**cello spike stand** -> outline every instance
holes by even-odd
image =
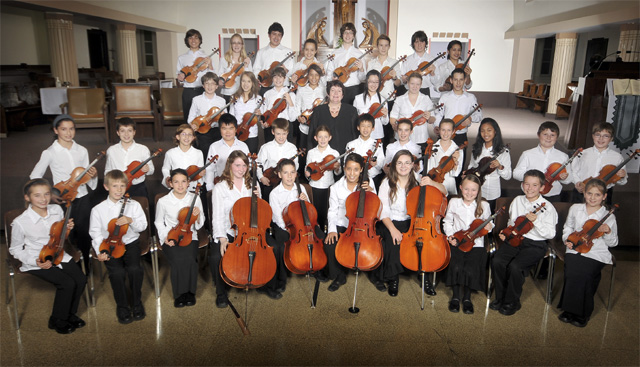
[[[352,307],[349,308],[348,311],[353,314],[357,314],[360,311],[358,307],[356,307],[356,300],[358,281],[359,270],[358,267],[358,256],[360,245],[359,241],[354,243],[355,255],[355,274],[356,276],[354,290],[353,302]]]

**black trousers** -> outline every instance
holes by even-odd
[[[457,133],[453,140],[460,147],[463,143],[468,141],[467,134],[468,133]],[[461,149],[461,153],[463,154],[463,171],[467,166],[468,158],[467,149],[468,151],[468,146],[463,149]],[[460,184],[461,179],[459,177],[462,175],[458,175],[458,178],[456,178],[456,185],[459,186]]]
[[[605,264],[596,260],[585,257],[579,254],[570,253],[565,255],[564,280],[564,287],[558,307],[569,313],[573,314],[579,317],[590,318],[594,308],[594,297],[601,279],[601,271]]]
[[[202,152],[205,164],[208,160],[207,155],[211,144],[221,139],[221,135],[219,127],[215,127],[210,129],[207,133],[203,134],[197,132],[195,133],[197,141],[196,147]]]
[[[249,149],[250,153],[254,153],[257,154],[259,150],[259,143],[258,136],[252,138],[248,138],[245,142],[247,145]]]
[[[61,263],[62,269],[55,267],[48,269],[40,269],[28,271],[28,273],[55,285],[57,289],[54,301],[51,317],[66,321],[70,315],[77,314],[79,302],[86,285],[86,277],[82,272],[78,264],[73,261]]]
[[[381,224],[382,241],[383,251],[383,260],[381,266],[371,272],[371,276],[372,280],[381,281],[389,281],[398,280],[399,275],[404,272],[404,267],[401,265],[399,251],[400,247],[399,244],[394,244],[391,234],[387,227]],[[399,221],[393,221],[393,223],[398,230],[402,233],[406,233],[409,229],[411,220]]]
[[[188,118],[193,98],[204,93],[204,87],[191,88],[183,88],[182,101],[183,111],[184,123],[188,123]]]
[[[289,233],[281,228],[276,224],[272,222],[271,226],[272,230],[272,236],[267,235],[267,241],[270,246],[272,246],[276,261],[277,266],[275,276],[264,286],[267,288],[275,291],[277,289],[281,287],[286,286],[288,270],[284,262],[284,252],[285,242],[289,240]]]
[[[89,193],[81,198],[77,198],[72,202],[71,217],[74,221],[74,228],[71,234],[71,238],[76,244],[78,248],[82,253],[87,271],[88,271],[90,264],[89,259],[89,255],[91,248],[91,242],[92,240],[89,234],[90,219],[90,215],[92,207],[92,193],[90,190]]]
[[[496,299],[500,300],[504,303],[510,303],[519,302],[522,291],[522,287],[531,268],[537,264],[544,256],[546,252],[546,245],[545,241],[534,241],[524,237],[521,245],[517,247],[513,247],[505,243],[499,247],[494,256],[492,264],[494,282],[496,294]]]
[[[228,291],[230,287],[223,279],[220,272],[220,264],[222,257],[220,253],[220,243],[218,239],[216,239],[210,244],[209,259],[209,264],[212,277],[215,287],[216,295],[227,295]],[[233,242],[234,238],[230,235],[226,235],[230,245]]]
[[[145,181],[142,182],[131,186],[129,190],[127,191],[131,197],[138,196],[146,197],[151,202],[150,198],[149,197],[148,192]]]
[[[195,294],[197,289],[198,267],[197,261],[198,241],[193,240],[188,246],[181,247],[179,246],[169,246],[163,243],[162,250],[171,267],[171,280],[174,299],[188,292]]]
[[[127,245],[124,255],[119,258],[112,258],[104,263],[109,273],[109,277],[114,296],[115,301],[118,308],[128,308],[130,304],[135,307],[141,305],[141,289],[143,281],[143,271],[140,260],[141,254],[139,239]],[[126,281],[128,276],[131,293],[131,303],[129,303],[127,298]]]
[[[327,266],[323,269],[328,278],[342,282],[346,282],[346,276],[348,272],[348,269],[342,266],[337,260],[335,256],[335,249],[337,244],[337,240],[334,244],[324,244],[324,250],[328,260]],[[345,229],[347,228],[338,226],[337,229],[338,237],[347,230]]]
[[[316,209],[318,217],[318,224],[322,230],[326,232],[326,228],[328,224],[327,216],[329,205],[328,198],[329,200],[329,189],[323,189],[312,187],[313,195],[313,204]]]

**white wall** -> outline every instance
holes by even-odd
[[[532,38],[523,39],[514,39],[514,46],[512,66],[512,70],[511,74],[509,92],[513,93],[517,93],[523,90],[523,84],[524,80],[530,79],[532,75],[532,69],[534,57],[535,45],[536,40]]]
[[[513,4],[514,16],[513,23],[517,24],[568,12],[590,6],[611,2],[611,0],[534,0],[527,2],[524,0],[513,0]]]
[[[17,65],[23,63],[34,65],[46,65],[50,64],[50,60],[46,24],[43,12],[2,6],[2,11],[0,14],[0,40],[1,44],[0,61],[1,65]]]

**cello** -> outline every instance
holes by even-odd
[[[630,154],[626,159],[617,166],[611,165],[606,165],[602,167],[597,177],[591,177],[583,181],[583,184],[585,184],[592,179],[596,178],[604,181],[607,186],[616,183],[622,178],[616,174],[629,162],[636,157],[636,155],[640,154],[640,149],[636,149],[634,153]]]
[[[368,167],[371,156],[368,156],[364,163],[357,189],[347,197],[345,202],[346,216],[349,220],[349,224],[346,230],[340,237],[335,248],[335,258],[343,267],[355,270],[356,278],[353,301],[353,305],[348,310],[352,313],[358,313],[359,309],[355,305],[357,290],[357,283],[359,271],[367,271],[375,269],[382,263],[383,253],[380,237],[376,234],[375,225],[379,218],[382,208],[382,203],[376,194],[363,188],[363,182],[368,182]]]
[[[158,156],[158,155],[162,153],[162,149],[158,148],[155,152],[150,155],[150,157],[141,162],[139,161],[133,161],[129,164],[124,172],[127,177],[127,190],[129,190],[132,185],[133,180],[143,176],[146,173],[142,171],[143,167],[154,158]]]
[[[513,225],[505,228],[499,233],[505,237],[504,241],[513,247],[518,247],[521,243],[524,235],[534,228],[534,224],[525,216],[527,215],[523,215],[516,218]],[[546,202],[543,203],[534,208],[534,210],[530,213],[535,214],[539,212],[543,212],[545,209]]]
[[[435,58],[430,61],[429,62],[425,61],[419,64],[418,68],[414,70],[412,70],[404,74],[404,75],[407,79],[414,73],[418,73],[422,75],[423,76],[429,73],[428,69],[434,64],[437,60],[446,56],[447,52],[443,52],[445,53],[438,53],[438,54]]]
[[[326,171],[334,169],[335,164],[343,157],[347,155],[355,150],[355,148],[351,148],[344,151],[346,152],[335,158],[333,155],[327,155],[322,161],[309,163],[305,169],[310,173],[310,179],[316,181],[320,180]]]
[[[185,75],[185,81],[192,83],[196,81],[199,72],[205,70],[206,59],[210,57],[219,52],[219,48],[215,48],[211,50],[214,51],[206,57],[199,57],[195,59],[193,65],[183,67],[180,71]]]
[[[262,99],[260,103],[257,106],[253,113],[247,112],[243,115],[242,122],[238,124],[236,135],[240,141],[245,141],[249,138],[249,133],[250,128],[254,126],[260,120],[260,116],[259,112],[261,107],[264,103],[266,99]]]
[[[178,214],[178,224],[169,231],[166,241],[173,241],[176,246],[184,247],[192,243],[192,229],[193,225],[198,219],[199,215],[194,215],[193,213],[196,201],[199,196],[200,184],[198,184],[195,190],[193,199],[191,203],[190,207],[181,208]]]
[[[476,175],[480,180],[481,184],[485,184],[484,183],[486,176],[494,172],[496,168],[491,168],[491,163],[499,156],[510,149],[510,144],[506,144],[500,151],[492,153],[492,155],[481,159],[476,167],[470,168],[464,172],[464,175]]]
[[[605,233],[598,230],[605,221],[620,207],[616,203],[601,220],[591,219],[587,220],[580,231],[576,231],[569,235],[566,241],[571,243],[574,250],[580,253],[588,253],[593,246],[593,240],[602,237]]]
[[[445,235],[441,230],[440,224],[446,213],[447,203],[446,197],[434,186],[427,185],[415,187],[409,191],[406,198],[407,208],[407,213],[411,218],[409,230],[403,235],[399,251],[401,264],[409,270],[421,273],[422,297],[421,309],[424,309],[424,288],[425,272],[435,272],[443,270],[450,262],[450,249]],[[427,163],[432,152],[434,141],[428,138],[422,164],[427,168]]]
[[[109,258],[119,258],[123,256],[126,250],[125,245],[122,240],[122,238],[127,232],[130,224],[120,225],[115,224],[119,218],[123,216],[127,203],[129,200],[129,194],[125,194],[122,206],[118,217],[110,220],[108,224],[108,228],[109,236],[103,240],[99,248],[99,252],[107,254]]]
[[[39,254],[39,259],[42,264],[50,260],[52,265],[56,266],[60,264],[64,256],[64,244],[69,235],[70,231],[68,224],[71,212],[71,200],[66,201],[67,208],[64,220],[62,220],[52,224],[50,230],[50,238],[47,244],[43,246],[42,250]]]
[[[237,77],[241,75],[244,71],[245,66],[244,62],[239,62],[241,63],[234,64],[231,70],[221,75],[220,78],[224,83],[224,88],[232,88],[235,84]],[[251,58],[256,54],[254,52],[250,52],[246,57]]]
[[[235,102],[236,97],[232,96],[227,104],[221,108],[214,106],[210,108],[206,115],[201,115],[195,118],[191,123],[191,125],[194,129],[196,131],[202,134],[205,134],[211,130],[213,124],[219,121],[220,117],[223,113],[231,104]]]
[[[583,150],[583,148],[580,148],[573,153],[573,154],[566,162],[562,164],[558,163],[554,163],[550,164],[545,172],[545,179],[544,184],[540,192],[541,194],[545,195],[551,191],[553,183],[559,179],[560,174],[566,173],[566,166],[570,164],[573,160],[579,156]]]
[[[269,68],[264,70],[260,71],[257,76],[259,83],[262,87],[269,87],[273,84],[272,75],[273,70],[277,68],[282,66],[287,60],[295,55],[295,51],[289,52],[283,60],[279,62],[275,61],[271,64]]]
[[[77,167],[70,173],[70,178],[65,181],[62,181],[53,186],[60,192],[59,197],[64,201],[73,201],[76,197],[78,193],[78,188],[82,185],[88,183],[91,179],[91,177],[87,175],[88,171],[101,159],[105,157],[105,151],[100,151],[95,158],[86,168],[81,167]]]
[[[428,171],[427,175],[433,180],[440,183],[444,182],[446,174],[454,169],[457,163],[452,152],[452,154],[448,156],[443,156],[437,166]],[[468,142],[465,142],[457,148],[456,151],[459,151],[463,149],[467,146]]]
[[[482,107],[482,103],[478,105],[474,106],[471,111],[467,114],[463,116],[463,115],[459,114],[453,117],[452,120],[454,121],[453,132],[451,138],[452,140],[455,136],[457,131],[459,131],[465,128],[466,127],[461,125],[466,120],[471,117],[471,115]]]
[[[476,219],[470,224],[469,228],[465,230],[460,230],[451,236],[456,239],[457,243],[457,247],[464,252],[469,252],[473,247],[475,243],[475,239],[487,235],[489,231],[485,230],[485,226],[495,219],[498,215],[507,208],[503,206],[491,216],[484,221],[480,218]]]
[[[397,64],[401,62],[406,61],[407,57],[407,55],[405,55],[401,57],[394,63],[390,66],[384,66],[380,72],[381,75],[379,83],[378,91],[381,91],[383,88],[386,81],[393,79],[390,73]]]
[[[339,81],[344,84],[349,78],[351,73],[357,71],[358,68],[355,65],[356,61],[360,60],[373,51],[373,48],[369,48],[360,56],[358,58],[354,57],[350,58],[344,66],[339,67],[334,70],[333,75]]]

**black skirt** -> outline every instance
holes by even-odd
[[[451,257],[450,262],[447,268],[445,283],[447,286],[462,285],[477,291],[484,291],[486,282],[487,253],[484,247],[473,247],[470,251],[465,253],[455,246],[451,246]]]

